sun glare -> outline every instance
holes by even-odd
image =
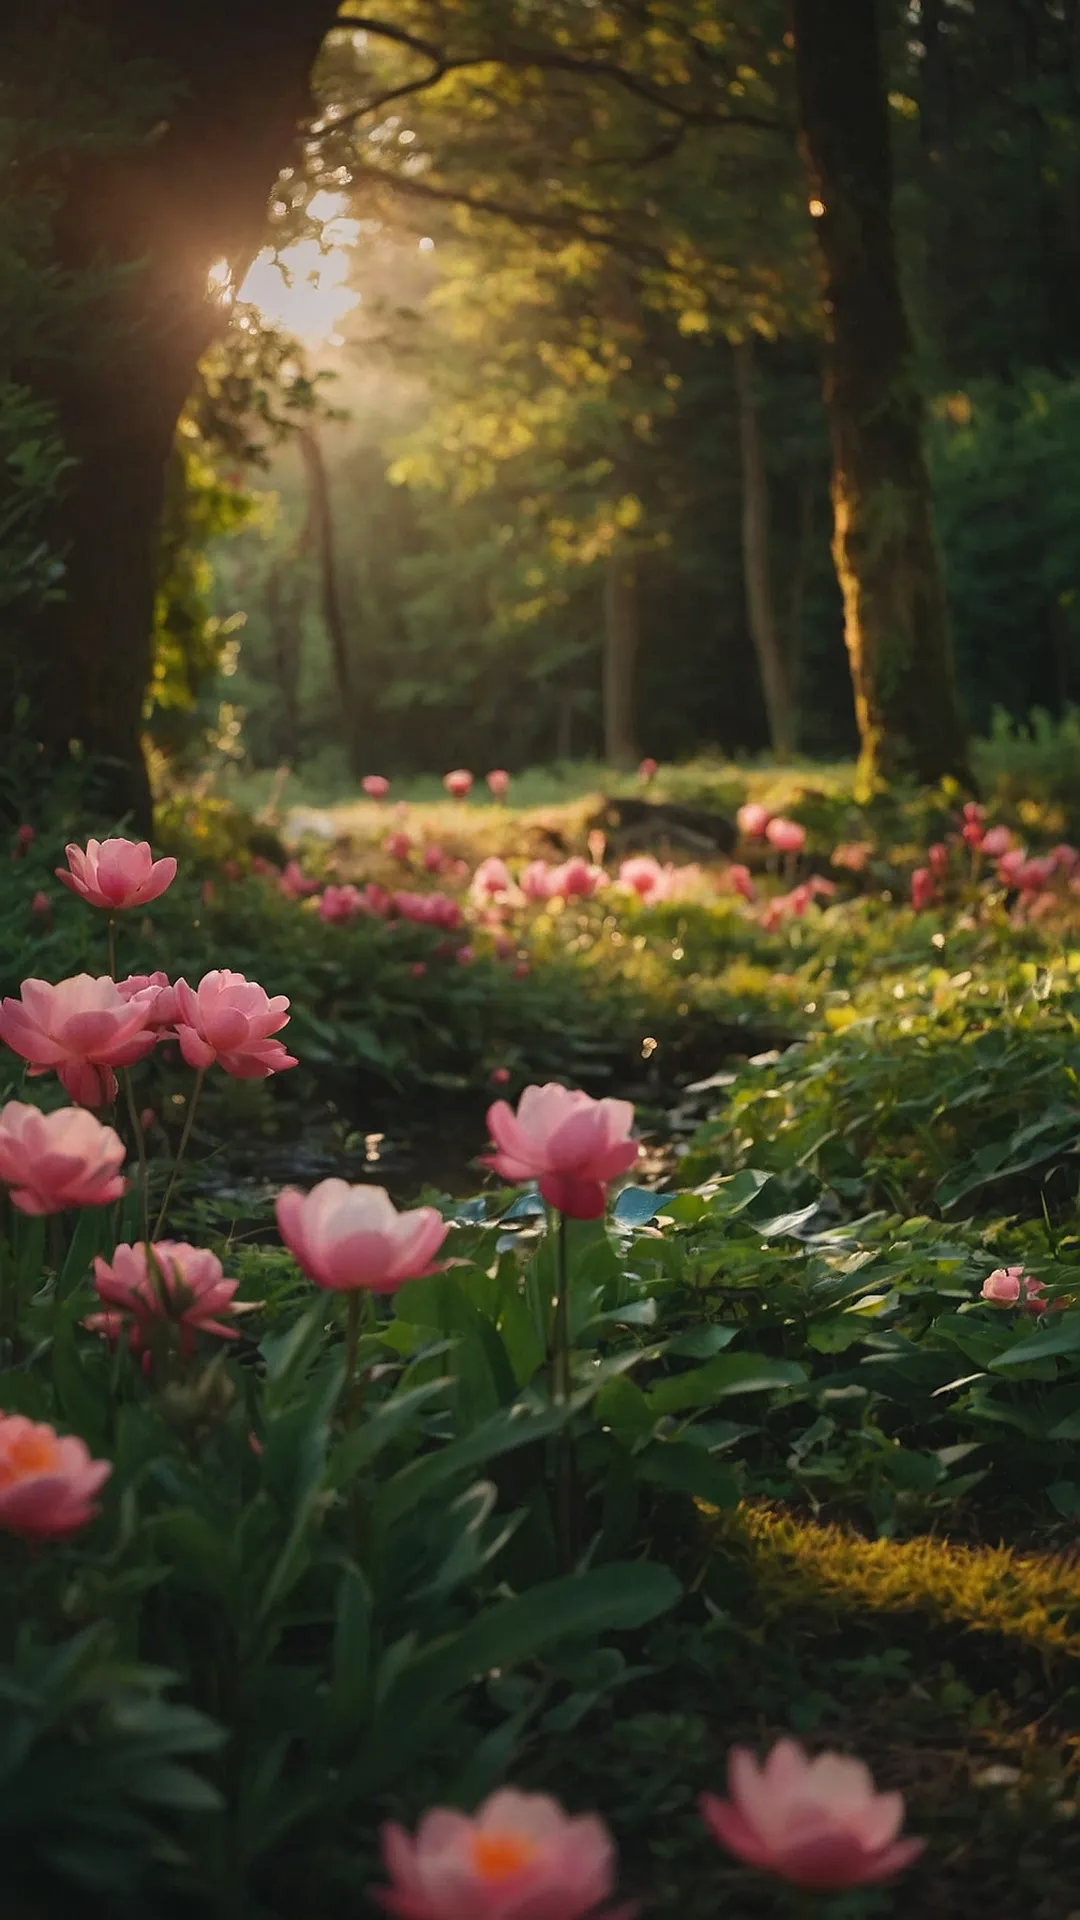
[[[359,223],[345,216],[346,200],[340,195],[322,190],[313,197],[308,210],[322,225],[322,240],[302,239],[279,251],[264,249],[253,262],[235,298],[257,308],[264,321],[291,334],[309,346],[336,342],[341,320],[360,303],[360,295],[347,284],[351,263],[350,251],[359,236]],[[224,260],[210,269],[209,290],[216,298],[231,298],[231,276]]]

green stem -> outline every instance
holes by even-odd
[[[565,1402],[570,1396],[569,1286],[566,1217],[560,1212],[557,1217],[555,1238],[556,1276],[556,1292],[553,1335],[553,1359],[552,1376],[553,1398],[559,1402]]]
[[[143,1235],[145,1241],[149,1242],[149,1211],[148,1170],[145,1135],[135,1102],[129,1068],[121,1068],[119,1077],[124,1090],[138,1163]]]
[[[359,1290],[354,1290],[349,1293],[347,1302],[346,1361],[346,1393],[350,1391],[355,1378],[361,1319],[362,1298]]]
[[[556,1293],[552,1339],[551,1381],[553,1398],[558,1405],[567,1406],[571,1392],[571,1365],[569,1311],[569,1272],[566,1216],[559,1211],[555,1228]],[[577,1471],[573,1433],[568,1428],[554,1437],[554,1457],[555,1534],[560,1570],[569,1573],[576,1561],[576,1537]]]
[[[196,1109],[204,1081],[206,1069],[201,1067],[197,1071],[177,1152],[155,1226],[153,1236],[156,1241],[164,1223],[178,1173],[182,1163],[189,1140]]]
[[[116,921],[114,916],[110,916],[107,923],[108,962],[110,975],[115,981],[116,977]]]

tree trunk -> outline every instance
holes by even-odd
[[[789,668],[775,614],[769,556],[769,502],[767,472],[756,387],[754,345],[750,337],[732,344],[742,469],[742,557],[748,623],[756,655],[767,717],[771,749],[778,759],[788,758],[794,750],[794,708]]]
[[[825,396],[833,449],[834,558],[844,601],[845,627],[861,743],[860,786],[865,794],[897,775],[935,781],[948,774],[969,782],[965,734],[957,698],[942,566],[934,534],[929,479],[923,442],[924,410],[900,285],[892,220],[892,177],[886,97],[874,0],[793,0],[801,138],[814,198],[823,208],[815,222],[823,260],[827,325]]]
[[[801,708],[804,638],[804,611],[814,534],[815,473],[808,470],[802,474],[798,484],[795,544],[791,573],[786,654],[795,721],[794,730],[798,740],[798,719]]]
[[[84,0],[78,11],[79,32],[100,32],[111,67],[136,79],[136,62],[150,63],[169,81],[170,94],[156,109],[155,124],[105,153],[86,147],[73,151],[54,225],[57,263],[76,274],[99,264],[122,268],[95,310],[96,346],[33,377],[36,390],[53,403],[67,450],[78,462],[45,535],[66,563],[63,597],[19,636],[12,690],[29,700],[30,725],[51,763],[62,763],[77,741],[95,778],[101,812],[147,831],[152,809],[140,738],[150,659],[157,537],[166,468],[176,425],[201,356],[228,316],[206,287],[209,269],[225,259],[237,285],[262,240],[269,192],[294,147],[298,124],[310,107],[308,73],[337,8],[330,0]],[[45,69],[68,28],[67,0],[39,0],[32,27]],[[16,7],[9,28],[0,30],[0,63],[9,32],[26,41],[26,14]],[[12,720],[0,709],[0,738]]]
[[[350,773],[358,776],[362,771],[359,734],[359,717],[349,655],[348,637],[338,578],[335,533],[328,475],[321,447],[314,431],[307,426],[297,432],[308,481],[312,543],[319,570],[321,607],[329,641]]]
[[[265,608],[270,637],[275,679],[281,700],[281,718],[275,750],[278,759],[294,767],[299,753],[300,733],[299,685],[301,658],[301,616],[300,595],[295,591],[291,578],[287,582],[286,564],[275,558],[267,575],[265,591]]]
[[[637,765],[639,756],[635,740],[634,703],[639,630],[636,567],[632,550],[625,542],[617,539],[608,562],[604,586],[603,726],[605,759],[610,766],[626,771]]]

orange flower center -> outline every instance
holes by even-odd
[[[32,1433],[19,1437],[0,1452],[0,1488],[6,1488],[34,1475],[51,1471],[56,1465],[57,1449],[55,1440],[49,1436]]]
[[[473,1837],[472,1846],[474,1864],[481,1879],[490,1882],[498,1882],[517,1873],[534,1859],[538,1850],[533,1842],[521,1835],[512,1833],[478,1833]]]

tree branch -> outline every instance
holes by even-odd
[[[666,257],[661,249],[628,240],[604,215],[582,212],[577,218],[501,201],[446,187],[439,187],[419,179],[393,174],[379,167],[368,167],[356,178],[377,183],[392,192],[436,203],[455,206],[507,221],[520,228],[533,228],[566,237],[579,238],[618,250],[628,257],[656,265],[666,264]]]

